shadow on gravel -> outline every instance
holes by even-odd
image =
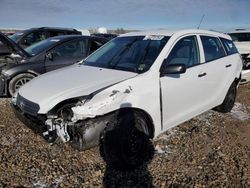
[[[149,188],[153,187],[152,181],[153,179],[148,169],[146,164],[132,171],[119,171],[106,166],[106,168],[103,180],[103,187],[106,188],[114,188],[133,187],[142,187]]]

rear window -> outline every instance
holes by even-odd
[[[238,51],[236,47],[233,42],[233,41],[227,39],[221,38],[219,39],[221,40],[224,47],[228,55],[234,54],[239,52]]]
[[[201,36],[201,39],[205,55],[205,60],[206,62],[221,58],[222,57],[226,56],[226,54],[220,41],[218,38],[209,36]]]

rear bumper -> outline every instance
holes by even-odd
[[[1,74],[0,77],[0,96],[3,97],[7,96],[7,80],[5,78],[5,76],[4,78]]]

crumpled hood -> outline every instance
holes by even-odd
[[[135,76],[137,75],[136,73],[114,70],[82,65],[73,65],[68,67],[47,73],[35,78],[31,81],[26,84],[19,90],[19,94],[30,101],[37,103],[40,107],[39,113],[46,113],[57,104],[64,100],[76,97],[88,95],[98,90],[106,87]]]

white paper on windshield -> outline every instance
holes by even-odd
[[[146,36],[145,36],[143,40],[161,40],[165,37],[164,36],[158,35],[148,35]]]
[[[52,39],[49,41],[53,42],[57,42],[61,40],[57,39]]]

